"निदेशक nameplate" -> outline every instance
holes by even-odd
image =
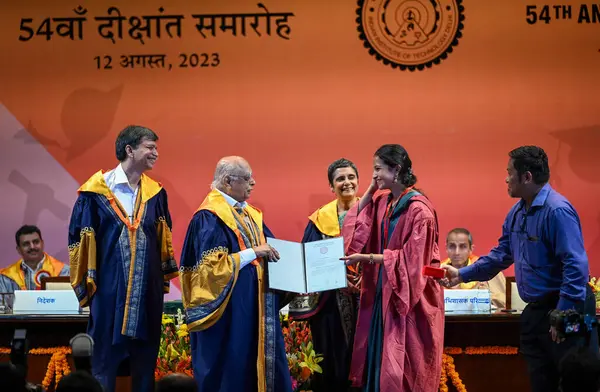
[[[489,312],[491,309],[491,295],[489,290],[473,289],[445,289],[444,292],[445,312]]]
[[[73,290],[17,290],[13,293],[15,294],[13,309],[13,314],[54,314],[58,315],[67,314],[79,314],[80,308],[77,298]]]

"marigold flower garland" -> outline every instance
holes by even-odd
[[[442,366],[445,370],[448,378],[452,381],[452,383],[458,392],[467,392],[467,390],[455,368],[454,360],[450,355],[443,354]]]
[[[442,369],[439,387],[439,392],[449,392],[448,380],[450,380],[458,392],[468,392],[455,367],[454,360],[450,355],[514,355],[518,354],[518,348],[507,346],[483,346],[481,347],[467,347],[463,349],[459,347],[445,347],[442,362]],[[63,376],[70,373],[70,369],[67,358],[67,355],[71,354],[71,349],[67,347],[54,347],[50,348],[36,348],[29,351],[29,355],[51,355],[47,370],[42,384],[45,389],[49,388],[53,381],[55,385],[59,383]],[[10,348],[0,348],[0,354],[10,354]]]
[[[518,355],[518,347],[502,346],[483,346],[481,347],[466,347],[464,354],[469,355]]]
[[[38,348],[29,350],[29,355],[51,355],[42,385],[45,390],[49,388],[53,381],[56,386],[64,375],[70,374],[70,367],[66,356],[71,353],[71,349],[67,347],[53,347],[51,348]],[[10,354],[11,348],[0,348],[0,354]]]
[[[467,392],[467,390],[455,368],[454,360],[450,355],[514,355],[518,354],[518,348],[507,346],[484,346],[480,347],[467,347],[463,349],[459,347],[445,347],[442,362],[442,371],[440,379],[439,392],[448,392],[448,380],[449,378],[458,392]]]
[[[443,360],[440,379],[439,392],[448,392],[449,390],[448,386],[447,385],[448,378],[447,377],[446,367]],[[443,354],[443,358],[447,355]]]
[[[459,355],[463,353],[463,349],[458,347],[448,347],[444,348],[444,353],[450,355]]]

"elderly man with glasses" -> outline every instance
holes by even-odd
[[[291,382],[279,318],[280,299],[276,293],[268,290],[265,270],[267,262],[279,260],[279,253],[266,242],[266,237],[274,237],[264,224],[262,212],[246,202],[255,185],[250,166],[246,160],[240,157],[224,157],[217,163],[212,188],[193,217],[189,225],[181,257],[181,278],[183,303],[186,309],[188,327],[191,332],[191,345],[194,376],[201,391],[237,392],[242,391],[291,391]]]

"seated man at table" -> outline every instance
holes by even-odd
[[[7,267],[0,270],[0,293],[11,293],[17,290],[35,290],[41,287],[41,278],[47,276],[51,277],[62,276],[69,276],[70,272],[69,266],[56,259],[44,252],[44,244],[40,229],[32,225],[23,225],[15,234],[16,245],[17,252],[21,255],[21,259]]]
[[[455,228],[448,233],[446,241],[446,247],[448,258],[442,262],[442,265],[449,264],[458,269],[465,267],[472,264],[477,261],[478,256],[473,255],[473,242],[471,233],[467,229],[461,228]],[[500,309],[505,308],[506,296],[506,279],[501,271],[494,278],[487,282],[476,282],[462,283],[453,289],[489,289],[491,293],[492,308]]]

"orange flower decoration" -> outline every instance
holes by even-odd
[[[29,355],[51,355],[45,376],[43,380],[42,385],[45,389],[49,389],[50,385],[54,382],[55,386],[63,376],[70,373],[70,368],[66,356],[71,353],[71,349],[67,347],[53,347],[51,348],[38,348],[29,350]],[[10,354],[11,348],[0,348],[0,354]]]
[[[482,347],[468,347],[464,350],[466,355],[518,355],[518,348],[514,347],[506,346],[484,346]]]
[[[458,355],[463,354],[463,349],[458,347],[448,347],[444,348],[444,353],[450,355]]]
[[[449,379],[453,382],[452,383],[458,392],[467,392],[467,390],[455,368],[454,361],[452,357],[448,355],[444,354],[445,360],[443,358],[443,366],[444,366]]]
[[[443,366],[442,364],[440,383],[439,388],[439,392],[448,392],[449,390],[448,386],[447,385],[448,378],[447,377],[446,367],[444,361],[443,362]]]
[[[463,349],[459,347],[445,347],[442,362],[442,370],[439,391],[442,392],[448,392],[448,380],[450,380],[458,392],[466,392],[467,390],[455,368],[454,359],[449,355],[459,355],[463,354],[468,355],[518,355],[518,348],[509,346],[483,346],[481,347],[467,347]]]

